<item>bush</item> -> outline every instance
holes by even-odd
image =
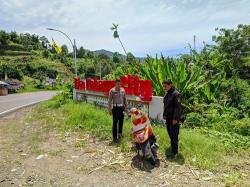
[[[250,86],[247,81],[238,78],[234,78],[232,79],[223,81],[222,88],[220,89],[225,90],[226,90],[226,96],[224,93],[224,98],[222,99],[226,100],[229,105],[237,108],[243,111],[248,112],[248,115],[250,115]]]
[[[39,80],[35,79],[34,82],[34,87],[39,89],[43,89],[45,86],[45,84],[44,80],[39,79],[41,80]]]
[[[6,73],[8,78],[22,80],[23,76],[24,76],[21,70],[14,65],[10,64],[1,64],[0,67],[0,79],[4,79],[5,77],[5,75]]]
[[[49,50],[46,49],[42,51],[42,56],[45,58],[49,58],[50,54]]]
[[[202,115],[198,113],[192,112],[190,113],[189,113],[186,115],[185,124],[186,125],[189,127],[201,127],[204,123],[204,119]]]
[[[7,72],[8,79],[9,78],[15,79],[22,80],[24,75],[23,74],[21,70],[14,67],[13,68],[9,68]]]
[[[58,75],[58,71],[53,69],[47,69],[46,72],[46,77],[53,78],[51,79],[56,79],[57,75]]]
[[[214,104],[207,105],[201,106],[203,105],[196,105],[193,107],[199,109],[194,112],[191,112],[186,115],[186,119],[184,123],[184,126],[193,128],[196,127],[205,127],[213,129],[220,132],[223,132],[228,133],[226,132],[236,133],[245,136],[249,136],[250,134],[250,119],[247,113],[240,110],[234,107],[222,106],[223,105],[212,103]]]

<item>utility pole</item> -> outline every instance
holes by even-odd
[[[77,78],[77,66],[76,61],[77,51],[75,39],[74,40],[74,59],[75,71],[75,75]]]
[[[102,64],[100,60],[100,80],[102,80]]]
[[[193,38],[193,43],[194,51],[196,51],[196,35],[194,35]]]

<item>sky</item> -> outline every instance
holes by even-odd
[[[196,44],[197,48],[202,48],[203,42],[208,43],[212,43],[212,35],[216,34],[215,28],[236,28],[238,24],[250,24],[250,0],[149,0],[0,0],[0,30],[13,31],[20,33],[28,32],[46,36],[50,41],[52,37],[59,45],[66,44],[70,48],[70,43],[62,34],[55,32],[46,30],[47,27],[58,29],[68,34],[71,38],[76,40],[77,47],[83,46],[84,48],[92,50],[104,49],[112,51],[117,51],[124,54],[123,50],[118,40],[113,38],[110,28],[114,22],[119,24],[118,30],[120,37],[127,51],[131,52],[136,56],[143,57],[148,54],[153,56],[157,53],[171,56],[186,52],[188,44],[193,44],[193,36],[196,35]]]

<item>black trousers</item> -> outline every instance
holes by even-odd
[[[178,141],[179,141],[178,137],[180,128],[180,124],[176,123],[178,124],[172,125],[172,121],[174,120],[166,120],[167,130],[169,136],[171,141],[171,145],[172,151],[173,154],[177,154],[178,152]]]
[[[124,116],[123,111],[124,113],[124,107],[113,107],[112,111],[113,117],[113,126],[112,130],[113,134],[113,140],[117,140],[118,137],[119,139],[118,134],[122,135],[123,127]],[[117,135],[117,128],[118,129],[118,133]]]

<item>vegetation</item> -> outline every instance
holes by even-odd
[[[0,79],[15,79],[32,84],[27,86],[33,89],[23,89],[22,91],[42,89],[47,89],[45,83],[45,77],[49,77],[58,81],[57,85],[61,84],[61,79],[65,82],[71,82],[72,80],[74,69],[74,64],[72,60],[72,54],[65,44],[61,46],[61,53],[58,54],[53,46],[46,37],[28,33],[20,34],[13,32],[8,33],[4,31],[0,31]],[[85,49],[81,46],[77,50],[77,63],[78,75],[83,78],[88,77],[98,77],[104,78],[125,61],[126,57],[118,53],[113,53],[104,50],[100,50],[93,52]],[[31,79],[34,81],[25,81],[24,77]]]
[[[65,65],[60,63],[58,59],[53,60],[54,56],[53,50],[48,41],[45,37],[40,37],[35,34],[31,35],[27,33],[25,34],[17,34],[16,32],[12,32],[8,33],[4,31],[0,31],[0,79],[8,81],[11,80],[21,81],[22,85],[21,89],[17,92],[25,92],[30,91],[45,90],[50,88],[45,85],[45,77],[56,79],[57,78],[64,79],[72,74]]]
[[[181,133],[180,153],[178,160],[181,164],[186,163],[205,169],[217,171],[223,167],[223,161],[227,156],[240,158],[241,154],[249,153],[250,148],[249,137],[245,137],[234,134],[223,133],[207,128],[198,128],[190,129],[188,124],[184,124]],[[86,103],[75,103],[71,100],[67,98],[67,94],[56,95],[55,98],[42,104],[38,109],[41,118],[45,120],[52,125],[56,123],[58,128],[64,132],[73,131],[77,131],[86,133],[98,138],[101,140],[111,140],[112,121],[112,117],[108,114],[106,110]],[[170,144],[167,136],[165,126],[154,125],[154,130],[158,137],[158,141],[160,145],[160,152],[163,157]],[[130,135],[131,125],[130,119],[126,119],[124,127],[124,138],[120,146],[121,151],[126,152],[131,150],[132,139]],[[66,115],[70,113],[72,115]],[[229,167],[228,165],[224,167]],[[55,114],[57,115],[50,115]]]
[[[218,37],[213,35],[214,45],[205,45],[201,51],[197,52],[190,47],[190,54],[182,55],[176,58],[163,57],[159,58],[157,56],[153,58],[149,56],[141,63],[135,60],[130,63],[124,64],[115,70],[111,77],[129,74],[137,74],[142,78],[152,80],[154,94],[162,96],[164,95],[162,83],[164,79],[169,78],[173,81],[174,86],[179,90],[182,96],[182,102],[186,112],[186,125],[190,127],[206,127],[224,133],[234,133],[246,136],[250,136],[250,85],[249,87],[250,78],[247,74],[241,73],[243,69],[250,69],[249,63],[250,51],[249,35],[250,29],[250,25],[239,25],[237,29],[215,29],[219,31]]]
[[[231,162],[226,159],[235,157],[241,160],[240,155],[249,155],[250,145],[250,77],[249,73],[250,67],[250,25],[239,25],[237,29],[217,29],[219,35],[213,36],[214,44],[210,45],[205,44],[202,50],[198,52],[190,48],[190,54],[185,54],[175,58],[171,58],[162,56],[148,57],[142,62],[135,58],[132,53],[127,53],[125,59],[115,52],[112,57],[103,53],[98,55],[81,47],[77,51],[79,76],[84,77],[88,76],[92,77],[96,76],[107,79],[113,79],[121,75],[136,74],[145,79],[153,80],[153,90],[155,95],[163,96],[164,92],[161,82],[167,78],[172,79],[173,83],[181,93],[183,105],[187,116],[181,131],[180,156],[179,161],[207,169],[217,170]],[[36,81],[35,86],[43,89],[45,74],[58,80],[72,76],[73,69],[72,56],[66,46],[62,46],[62,54],[57,54],[46,38],[34,35],[9,33],[0,31],[0,51],[1,55],[0,78],[4,79],[7,77],[19,79],[25,82]],[[111,118],[106,111],[87,104],[72,102],[72,85],[66,83],[64,87],[65,91],[52,100],[44,103],[39,109],[42,118],[51,123],[56,123],[61,130],[87,132],[101,139],[111,139]],[[158,125],[153,128],[159,137],[160,151],[163,156],[170,144],[164,127]],[[122,151],[130,151],[130,122],[126,120],[125,129],[125,137],[120,146]],[[117,25],[113,25],[114,37],[119,39]],[[55,113],[61,115],[49,115]],[[27,90],[32,89],[26,86]]]

